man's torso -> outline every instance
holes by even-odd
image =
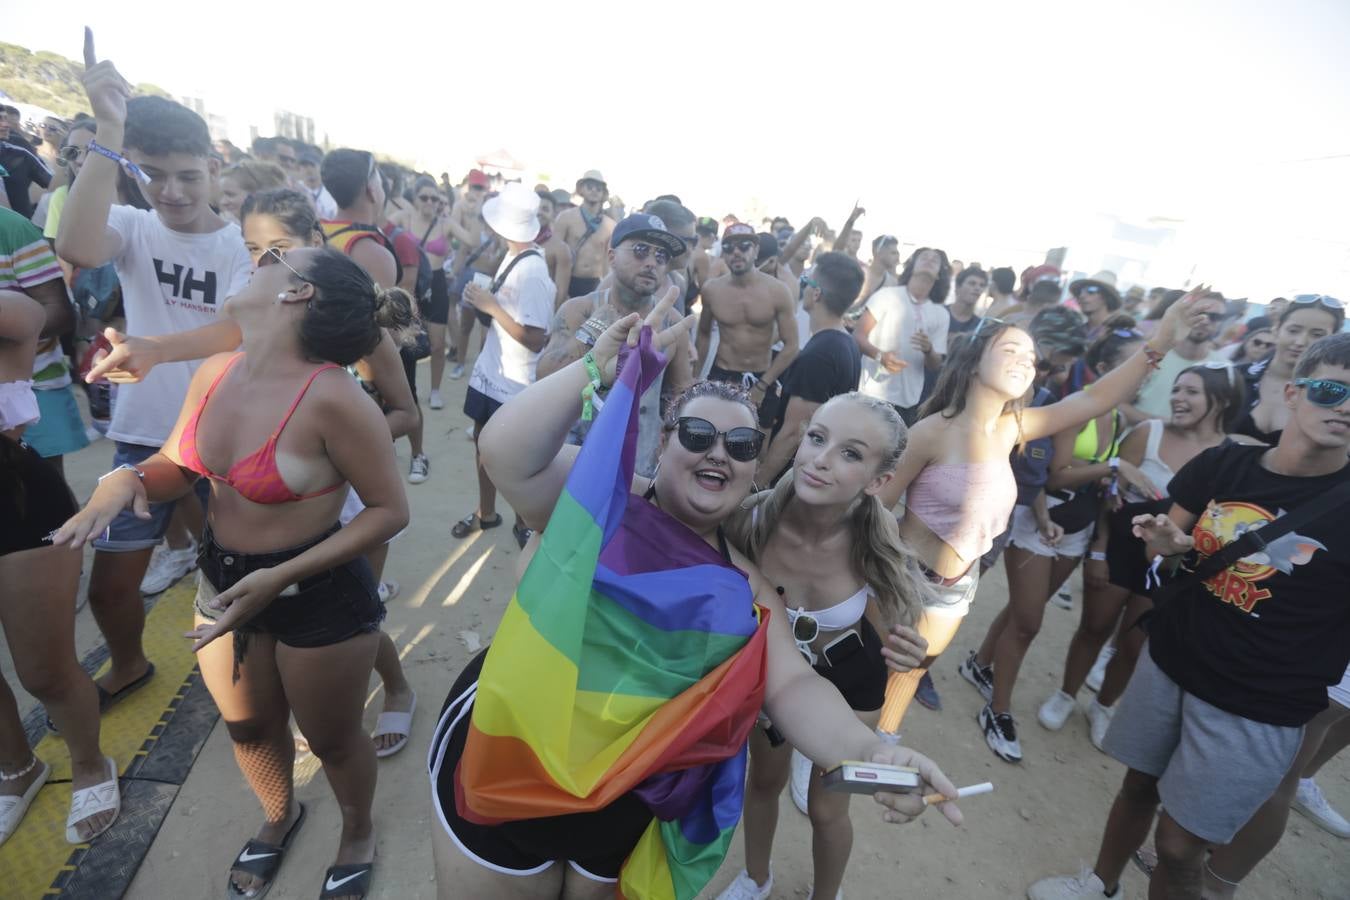
[[[781,283],[771,276],[756,272],[753,280],[746,286],[735,285],[730,278],[716,279],[703,286],[703,300],[717,324],[719,337],[715,363],[719,368],[741,372],[763,372],[770,364],[771,348],[776,338],[777,305],[775,299],[782,289]]]

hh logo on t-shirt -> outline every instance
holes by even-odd
[[[216,305],[217,277],[215,272],[208,270],[203,272],[199,280],[193,268],[176,263],[169,269],[161,259],[153,258],[153,264],[159,282],[170,287],[172,296],[176,299],[190,303],[199,299],[201,303],[211,306]]]
[[[1277,573],[1292,574],[1295,566],[1309,564],[1317,550],[1327,550],[1326,545],[1312,538],[1291,532],[1276,539],[1257,552],[1244,557],[1233,566],[1208,580],[1205,585],[1215,597],[1253,615],[1258,603],[1272,596],[1272,592],[1256,585]],[[1193,529],[1192,535],[1198,552],[1207,557],[1248,532],[1263,526],[1279,516],[1255,504],[1231,501],[1219,503],[1211,502]]]

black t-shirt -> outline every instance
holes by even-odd
[[[29,185],[35,183],[45,189],[50,185],[53,174],[42,159],[26,146],[26,142],[20,144],[12,140],[0,142],[0,165],[9,173],[3,180],[11,208],[30,220],[36,208],[29,198]]]
[[[1340,681],[1350,659],[1350,533],[1342,516],[1333,511],[1274,541],[1269,547],[1162,605],[1150,620],[1150,654],[1159,667],[1185,690],[1216,707],[1251,720],[1285,726],[1301,726],[1327,706],[1327,687]],[[1226,443],[1198,454],[1170,482],[1168,493],[1178,505],[1199,517],[1192,531],[1198,561],[1245,533],[1350,480],[1350,464],[1330,476],[1298,477],[1275,474],[1260,465],[1266,447]]]
[[[952,313],[950,307],[948,307],[949,319],[948,339],[950,344],[951,336],[958,334],[972,332],[977,329],[981,320],[981,316],[973,316],[964,322],[958,321]]]
[[[822,404],[833,397],[857,389],[861,376],[861,354],[855,339],[847,332],[828,328],[813,335],[782,377],[782,399],[779,407],[780,415],[773,428],[774,436],[781,429],[790,397],[798,397],[806,401]]]

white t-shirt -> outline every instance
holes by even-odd
[[[320,219],[334,220],[338,218],[338,207],[334,199],[325,187],[321,185],[317,192],[305,186],[306,190],[312,198],[317,213]]]
[[[928,301],[916,304],[905,285],[878,289],[868,300],[865,307],[877,322],[869,336],[870,342],[882,351],[896,354],[909,365],[897,373],[890,373],[876,361],[864,356],[864,371],[860,390],[865,394],[882,399],[901,407],[913,407],[920,402],[924,381],[924,357],[912,343],[911,339],[921,328],[928,336],[934,352],[940,355],[946,355],[950,317],[945,306]]]
[[[539,353],[532,351],[509,336],[494,318],[483,347],[474,366],[469,385],[485,395],[499,402],[505,402],[534,381]],[[547,263],[539,247],[533,247],[537,254],[523,260],[513,268],[495,295],[498,303],[510,317],[523,326],[548,330],[553,316],[556,288],[548,273]],[[497,271],[498,278],[515,256],[509,254]]]
[[[213,323],[226,298],[240,291],[249,279],[253,266],[238,226],[230,223],[210,234],[179,233],[166,227],[155,212],[114,205],[109,212],[108,226],[122,237],[123,250],[112,259],[122,290],[127,333],[139,336],[159,335],[197,328]],[[174,426],[198,362],[179,362],[157,365],[142,383],[121,385],[118,389],[108,436],[118,441],[160,447]]]

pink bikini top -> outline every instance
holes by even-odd
[[[426,242],[422,247],[426,252],[435,256],[443,257],[449,255],[450,249],[449,242],[445,236],[440,236]]]
[[[342,481],[318,491],[307,494],[296,494],[286,484],[279,471],[276,460],[276,447],[279,436],[315,379],[321,372],[342,367],[330,363],[320,367],[311,374],[278,425],[263,446],[235,462],[223,476],[211,471],[199,456],[196,436],[200,419],[214,391],[235,363],[245,355],[241,352],[233,357],[211,383],[196,410],[186,424],[180,438],[179,453],[185,467],[198,474],[231,486],[242,496],[253,502],[261,504],[276,504],[313,498],[337,490],[347,483]]]
[[[977,463],[933,464],[925,467],[909,486],[905,503],[907,511],[915,515],[965,562],[972,562],[990,549],[995,538],[1006,529],[1017,497],[1017,486],[1008,459]]]

